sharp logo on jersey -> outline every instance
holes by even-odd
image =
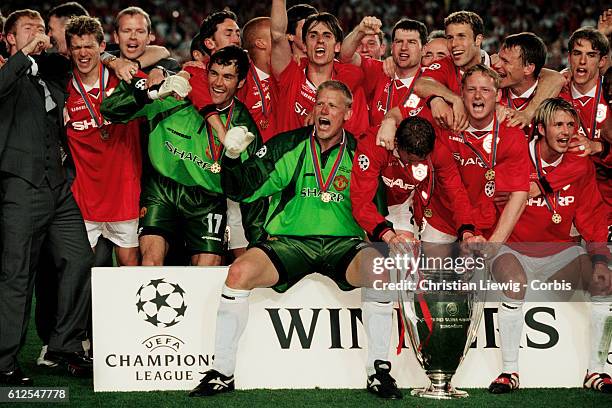
[[[267,146],[265,145],[261,147],[255,154],[258,158],[262,158],[266,155],[267,151]]]
[[[420,101],[420,99],[415,93],[411,94],[407,101],[404,103],[404,107],[411,108],[416,108],[418,105]]]
[[[140,90],[144,90],[147,89],[146,83],[146,79],[140,79],[135,83],[135,87]]]
[[[530,198],[528,201],[528,205],[531,206],[542,207],[547,206],[546,200],[542,197],[537,197],[535,198]],[[562,207],[566,207],[569,206],[575,202],[575,197],[573,196],[567,196],[563,197],[559,197],[558,204],[558,205]]]
[[[428,166],[424,164],[420,164],[416,165],[412,165],[412,173],[414,178],[419,181],[423,181],[427,176],[428,171]]]
[[[382,177],[384,184],[391,188],[396,187],[398,187],[405,190],[412,190],[417,186],[409,184],[408,184],[403,181],[405,180],[400,179],[396,179],[388,178],[384,176],[382,176]]]
[[[358,163],[359,167],[362,171],[366,171],[369,168],[370,162],[369,158],[365,155],[364,154],[360,154],[358,158]]]
[[[425,69],[436,70],[437,70],[441,68],[441,65],[438,63],[434,63],[432,64],[428,67]]]
[[[319,198],[321,194],[321,190],[317,188],[310,188],[306,187],[301,190],[301,197],[304,198]],[[344,196],[340,193],[329,191],[329,193],[331,196],[331,201],[336,202],[340,202],[344,200]]]
[[[72,128],[78,131],[87,130],[90,128],[95,128],[97,127],[95,122],[93,118],[89,120],[79,121],[72,122]]]
[[[606,118],[607,114],[607,105],[603,104],[598,104],[597,108],[596,121],[599,123],[603,122]]]
[[[211,165],[203,161],[200,157],[195,154],[191,152],[181,150],[172,145],[168,140],[164,144],[168,151],[172,154],[180,159],[180,160],[191,161],[196,165],[201,168],[206,169]]]
[[[386,110],[381,101],[377,101],[377,110],[380,112],[386,113]]]
[[[300,103],[296,102],[295,103],[295,113],[299,114],[301,116],[307,116],[309,112],[308,111],[305,107],[302,107]]]
[[[479,158],[472,158],[472,157],[465,159],[461,157],[459,153],[455,152],[452,153],[452,154],[455,160],[459,162],[461,166],[477,165],[484,168],[485,166],[481,159]]]
[[[419,107],[416,109],[414,109],[408,112],[408,115],[412,117],[416,116],[421,112],[422,108],[423,107]]]
[[[339,175],[334,178],[334,179],[333,183],[334,187],[337,191],[342,191],[346,189],[349,183],[347,178],[343,175]]]

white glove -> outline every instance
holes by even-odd
[[[242,152],[246,150],[249,144],[255,139],[255,135],[249,131],[245,126],[237,126],[229,129],[225,136],[224,144],[225,148],[225,155],[231,159],[235,159],[239,157]]]
[[[192,88],[191,87],[188,80],[181,76],[177,75],[172,75],[165,79],[159,88],[157,98],[164,98],[174,93],[175,94],[182,98],[184,98],[188,95]]]

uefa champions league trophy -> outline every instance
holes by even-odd
[[[467,392],[455,389],[451,384],[451,380],[469,349],[475,338],[484,308],[485,292],[476,290],[479,286],[478,280],[486,277],[486,268],[459,273],[453,270],[420,270],[411,277],[416,284],[416,292],[400,292],[400,308],[404,326],[407,330],[417,358],[430,380],[430,385],[425,388],[412,390],[412,395],[435,399],[454,399],[468,396]]]

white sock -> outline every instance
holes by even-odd
[[[609,297],[591,296],[590,334],[589,363],[588,373],[603,373],[605,364],[608,354],[612,337],[612,303],[608,301]]]
[[[250,290],[233,289],[223,285],[222,294],[217,316],[215,343],[215,354],[213,366],[216,370],[225,375],[230,376],[234,374],[236,362],[236,355],[239,341],[247,323],[249,310],[248,298]]]
[[[388,360],[388,353],[390,345],[393,317],[393,304],[389,302],[364,301],[362,304],[363,320],[364,327],[368,340],[368,354],[366,364],[366,373],[369,376],[375,373],[374,364],[375,360]]]
[[[523,325],[523,301],[511,299],[503,296],[503,300],[500,304],[497,317],[500,337],[502,357],[502,372],[507,373],[519,373],[518,360],[520,343]]]

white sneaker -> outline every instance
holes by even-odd
[[[44,345],[41,350],[41,352],[39,356],[36,361],[37,366],[56,367],[58,364],[56,362],[45,359],[47,351],[47,345]]]

